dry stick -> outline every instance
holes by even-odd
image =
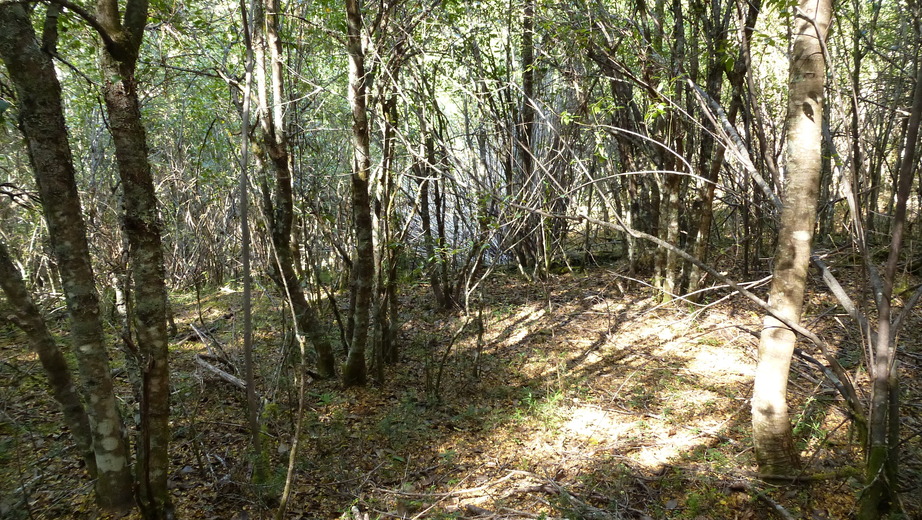
[[[701,109],[710,120],[712,125],[719,130],[726,148],[730,149],[747,172],[761,189],[768,199],[772,201],[775,208],[780,211],[782,204],[780,199],[761,175],[753,163],[748,153],[744,142],[719,104],[710,96],[688,78],[687,83],[691,86],[699,102]]]
[[[244,381],[229,373],[216,367],[207,361],[205,355],[201,354],[196,354],[194,358],[197,364],[216,375],[221,379],[246,392],[247,390],[247,385]]]
[[[764,492],[757,490],[752,490],[757,498],[767,503],[776,514],[785,520],[795,520],[797,519],[782,506],[768,496]]]
[[[190,326],[194,332],[199,338],[211,355],[229,364],[231,363],[230,359],[219,342],[212,336],[209,330],[204,330],[197,328],[194,324],[190,324]],[[211,346],[213,344],[217,353],[213,352]]]
[[[823,280],[836,298],[849,315],[857,322],[862,333],[868,335],[871,339],[872,343],[876,343],[876,332],[872,330],[866,316],[860,312],[855,304],[832,274],[828,267],[818,255],[811,255],[811,261],[816,268],[820,270]]]
[[[430,498],[437,498],[441,500],[471,493],[479,493],[497,485],[515,476],[516,472],[509,472],[507,475],[482,485],[471,488],[457,489],[442,493],[424,493],[412,492],[380,488],[374,488],[375,490],[394,495],[411,498],[419,498],[423,499]],[[470,475],[461,480],[467,479]]]
[[[417,520],[422,517],[445,499],[464,493],[481,491],[508,479],[514,474],[510,473],[505,476],[497,480],[475,488],[471,488],[440,494],[440,498],[433,503],[412,517],[412,520]],[[462,481],[466,480],[470,475],[469,473]],[[394,492],[398,494],[404,494],[400,492]],[[436,495],[428,495],[432,497]]]
[[[510,474],[516,474],[525,476],[536,480],[543,481],[541,484],[524,489],[523,492],[534,492],[539,491],[547,493],[555,493],[568,503],[575,507],[577,511],[569,510],[578,514],[580,518],[586,518],[592,520],[596,520],[617,519],[611,512],[600,509],[580,499],[568,491],[563,485],[552,479],[543,477],[531,472],[518,470],[513,470]],[[564,507],[552,504],[547,504],[566,513],[568,510]],[[634,512],[641,513],[643,512],[626,506],[621,506]]]
[[[922,297],[922,285],[921,285],[915,289],[915,290],[907,302],[905,303],[904,307],[893,322],[891,335],[894,337],[898,334],[900,329],[911,311]]]

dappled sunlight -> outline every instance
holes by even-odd
[[[567,437],[578,439],[593,444],[605,443],[606,444],[617,441],[620,437],[630,431],[634,425],[634,421],[625,416],[606,411],[598,407],[578,406],[569,411],[569,419],[563,424],[562,428],[566,433]]]
[[[551,297],[556,303],[549,310],[545,301],[533,301],[532,287],[504,282],[501,301],[484,308],[485,327],[481,357],[477,359],[477,335],[468,330],[460,334],[446,358],[447,339],[458,330],[461,316],[413,314],[403,323],[403,369],[381,386],[343,391],[335,381],[314,381],[309,385],[300,451],[298,503],[306,510],[324,510],[355,497],[374,510],[399,512],[410,518],[425,511],[519,511],[511,517],[561,516],[555,505],[560,488],[602,509],[616,503],[655,513],[674,500],[678,512],[695,489],[714,490],[721,482],[739,480],[753,465],[748,436],[748,401],[755,344],[751,337],[726,336],[720,328],[729,318],[718,313],[691,321],[679,310],[647,312],[628,295],[595,294],[588,300],[578,284],[590,281],[561,276]],[[197,468],[186,434],[203,439],[205,462],[221,479],[244,483],[246,466],[223,447],[245,442],[246,429],[237,416],[244,408],[243,394],[197,366],[192,359],[215,345],[191,338],[172,347],[181,415],[176,420],[181,457],[178,468]],[[199,324],[199,313],[234,360],[236,355],[238,294],[213,294],[199,302],[187,298],[175,316],[181,332]],[[296,404],[276,395],[263,413],[271,454],[278,467],[291,446],[289,416]],[[277,355],[283,345],[270,339],[284,330],[273,307],[279,299],[256,298],[258,356]],[[833,457],[824,433],[834,429],[840,414],[817,412],[800,420],[801,429],[811,428],[804,453]],[[722,500],[746,508],[745,493],[736,501],[719,491],[706,503],[710,507]],[[433,393],[432,378],[444,358],[445,368],[437,399]],[[261,363],[261,377],[273,382],[277,365]],[[190,474],[181,473],[173,478],[183,486],[200,485]]]
[[[711,349],[707,348],[697,350],[694,355],[690,358],[686,367],[688,371],[699,374],[704,374],[737,380],[751,380],[755,373],[755,365],[754,360],[748,358],[738,351],[723,349]]]
[[[507,345],[514,345],[520,343],[533,332],[531,326],[541,320],[546,314],[545,309],[541,308],[536,304],[525,306],[515,314],[504,319],[497,324],[502,328],[508,324],[514,327],[514,330],[505,338],[504,343]]]

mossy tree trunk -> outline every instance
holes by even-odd
[[[907,229],[908,204],[916,168],[919,128],[922,123],[922,67],[917,61],[913,102],[905,133],[905,145],[898,172],[895,204],[890,232],[890,244],[888,258],[881,277],[869,255],[866,259],[878,313],[877,337],[869,361],[869,370],[872,384],[868,426],[868,447],[866,465],[866,476],[868,483],[861,496],[859,518],[863,520],[876,519],[889,512],[899,512],[899,502],[896,497],[900,440],[899,435],[899,383],[896,354],[896,340],[899,328],[905,321],[905,311],[893,319],[892,297],[903,243]]]
[[[167,484],[169,468],[169,440],[170,383],[168,359],[168,305],[161,237],[161,225],[149,158],[146,132],[142,123],[137,81],[135,77],[136,66],[147,20],[147,1],[129,2],[121,15],[117,0],[99,0],[96,5],[96,17],[101,27],[114,42],[100,50],[99,61],[104,80],[103,92],[115,149],[116,161],[123,191],[123,225],[128,244],[129,272],[131,281],[134,315],[130,317],[136,337],[138,364],[142,372],[140,412],[140,437],[137,448],[138,503],[145,518],[161,519],[172,517],[172,506]]]
[[[14,310],[16,324],[26,333],[31,347],[37,354],[48,379],[53,396],[61,407],[66,425],[74,438],[75,443],[91,477],[95,479],[97,472],[90,423],[79,394],[72,379],[72,374],[67,362],[29,293],[19,271],[16,267],[5,245],[0,241],[0,286]]]
[[[128,448],[123,435],[123,425],[113,390],[108,355],[105,347],[99,304],[74,169],[63,112],[61,89],[51,58],[39,45],[29,15],[22,4],[0,5],[0,51],[17,94],[20,127],[25,137],[48,228],[49,236],[62,280],[71,326],[71,335],[82,381],[85,386],[97,469],[96,491],[99,507],[111,511],[128,511],[134,506],[133,480],[131,476]]]

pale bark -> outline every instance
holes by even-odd
[[[776,255],[774,259],[773,278],[769,293],[769,304],[782,316],[794,323],[799,323],[814,230],[821,168],[822,120],[825,79],[825,62],[822,46],[831,16],[830,0],[801,0],[799,9],[802,15],[795,18],[795,35],[791,65],[787,122],[787,176]],[[786,398],[789,370],[795,344],[795,333],[770,314],[765,318],[761,335],[752,404],[753,441],[760,472],[766,475],[790,475],[800,464],[794,446]]]
[[[25,136],[49,232],[49,236],[61,276],[71,323],[71,335],[81,377],[86,388],[98,474],[96,489],[99,506],[107,510],[124,511],[131,509],[134,501],[128,451],[122,432],[122,422],[113,390],[108,357],[104,343],[99,304],[86,236],[86,231],[75,181],[73,163],[63,113],[61,90],[51,58],[40,49],[28,15],[22,5],[9,4],[0,6],[0,52],[17,92],[21,128]]]

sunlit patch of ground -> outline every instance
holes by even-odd
[[[463,317],[434,311],[426,286],[402,293],[401,363],[387,367],[384,385],[345,391],[334,381],[314,381],[308,386],[289,518],[350,518],[354,509],[373,518],[721,518],[762,519],[772,514],[758,491],[800,518],[843,519],[851,513],[860,481],[840,478],[794,487],[771,487],[753,478],[748,406],[755,360],[755,339],[746,331],[759,329],[760,314],[735,298],[696,315],[682,305],[657,306],[648,292],[625,290],[617,274],[601,268],[586,275],[558,276],[540,286],[501,276],[484,288],[482,344],[478,345],[475,327],[468,327],[444,355]],[[283,486],[297,402],[291,332],[285,325],[287,311],[281,299],[264,290],[257,293],[255,312],[257,365],[270,479],[260,491],[250,483],[254,458],[249,452],[243,393],[195,365],[195,355],[224,352],[229,373],[242,368],[240,294],[230,290],[179,298],[176,317],[180,338],[196,324],[208,329],[208,342],[191,335],[171,348],[174,387],[171,485],[180,518],[235,519],[268,517]],[[75,518],[93,518],[91,498],[80,474],[51,404],[38,384],[10,383],[7,374],[39,374],[36,363],[21,348],[21,336],[9,333],[0,347],[3,358],[5,412],[16,420],[0,423],[0,446],[37,446],[21,456],[23,473],[16,477],[5,463],[1,470],[5,497],[22,483],[35,482],[27,499],[36,518],[58,518],[65,509]],[[860,460],[837,398],[812,368],[795,362],[791,389],[797,442],[811,473],[853,466]],[[125,380],[119,383],[126,409],[134,405]],[[328,336],[337,340],[340,331],[331,325]]]

